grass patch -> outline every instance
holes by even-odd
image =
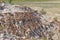
[[[47,37],[42,37],[42,40],[47,40]]]
[[[0,24],[0,30],[4,29],[3,28]]]
[[[12,0],[12,3],[16,3],[27,2],[37,2],[46,1],[50,1],[48,0]],[[4,0],[5,2],[9,2],[11,0]]]
[[[33,3],[35,2],[39,2],[43,1],[41,2],[46,1],[51,1],[49,0],[12,0],[11,4],[17,4],[29,6],[39,7],[48,8],[54,8],[55,7],[60,8],[60,3],[41,3],[43,4],[39,3]],[[9,0],[4,0],[4,1],[9,3]],[[54,0],[52,0],[52,1],[53,1]],[[30,2],[32,3],[29,3]]]

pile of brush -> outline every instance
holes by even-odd
[[[35,38],[40,40],[42,37],[46,37],[47,39],[48,40],[54,40],[54,36],[57,35],[58,37],[57,33],[58,35],[59,26],[56,21],[49,22],[49,21],[45,19],[42,15],[42,13],[38,13],[38,12],[34,10],[29,7],[17,5],[9,5],[11,4],[8,5],[4,4],[3,9],[0,9],[1,13],[0,11],[0,25],[1,25],[3,29],[1,30],[3,30],[2,35],[4,35],[6,36],[2,38],[4,39],[13,40],[13,38],[16,38],[14,40],[16,39],[17,40],[28,40],[26,39],[31,40],[33,39],[31,38]],[[58,39],[59,38],[55,39],[58,40]],[[9,38],[11,39],[8,39]]]

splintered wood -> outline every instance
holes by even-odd
[[[26,40],[29,39],[30,40],[31,39],[32,40],[32,38],[36,38],[36,39],[39,39],[43,37],[47,37],[47,40],[53,40],[54,39],[52,36],[55,34],[58,34],[58,31],[57,30],[59,30],[58,27],[60,23],[57,22],[55,21],[50,22],[47,20],[42,16],[42,13],[38,13],[38,12],[30,8],[25,6],[25,7],[15,6],[15,5],[10,5],[10,6],[8,6],[9,7],[5,6],[5,9],[4,10],[1,10],[2,12],[0,13],[0,25],[2,25],[3,28],[3,33],[5,33],[5,35],[9,35],[13,37],[14,36],[14,37],[17,37],[17,39],[16,40]],[[9,40],[12,39],[13,40],[13,38],[11,38]],[[56,31],[56,33],[54,31]],[[8,10],[10,10],[8,11]],[[11,7],[10,6],[11,6]],[[7,8],[6,8],[7,7]],[[10,7],[10,8],[9,8]],[[7,8],[8,8],[8,9]],[[20,38],[20,39],[19,39]],[[15,39],[14,39],[15,40]]]
[[[26,31],[30,30],[29,31],[32,31],[36,29],[41,26],[41,21],[40,21],[40,17],[34,16],[34,11],[33,12],[16,12],[12,14],[12,13],[3,13],[7,15],[5,16],[4,21],[5,21],[5,23],[8,26],[6,27],[9,34],[12,33],[12,34],[17,34],[18,35],[17,33],[20,32],[19,35],[24,35],[26,33]],[[23,33],[21,33],[22,31]],[[21,33],[21,34],[20,33]],[[23,34],[24,33],[24,34]]]

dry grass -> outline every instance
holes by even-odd
[[[43,9],[47,12],[46,15],[52,18],[56,17],[59,22],[60,20],[60,8],[47,8],[35,7],[33,8],[34,7],[30,7],[32,8],[39,11],[37,12],[39,12]]]

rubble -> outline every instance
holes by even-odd
[[[1,18],[0,16],[0,21],[1,25],[3,28],[2,32],[0,33],[1,37],[0,35],[1,40],[28,40],[34,37],[35,38],[40,40],[40,38],[45,37],[47,37],[47,40],[54,40],[53,36],[56,34],[57,34],[58,34],[59,25],[55,22],[57,21],[48,22],[50,21],[46,20],[47,19],[43,17],[41,13],[38,13],[38,12],[34,10],[29,7],[17,5],[9,5],[11,4],[3,6],[5,8],[2,10],[0,9],[1,10],[0,14]],[[59,24],[60,24],[60,23],[59,22]],[[56,33],[56,32],[57,32],[57,33]]]

